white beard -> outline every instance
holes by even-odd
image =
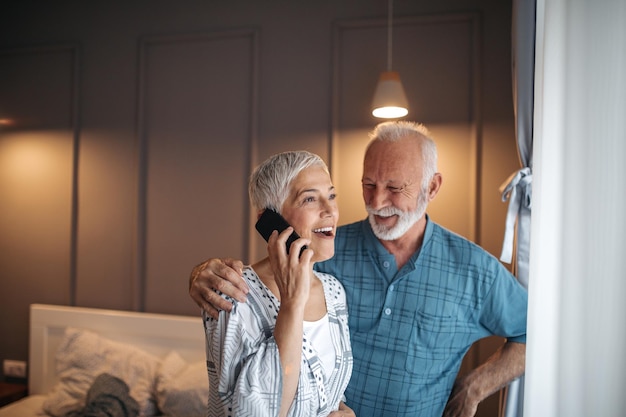
[[[376,237],[381,240],[389,241],[396,240],[403,236],[425,213],[428,204],[427,193],[423,192],[419,194],[417,207],[414,211],[406,212],[399,209],[393,206],[383,208],[379,210],[375,210],[366,204],[366,209],[369,215],[368,218],[373,231]],[[376,223],[375,215],[383,217],[388,217],[394,215],[398,216],[396,223],[390,227],[382,225]]]

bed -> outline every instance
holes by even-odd
[[[112,385],[97,385],[107,378],[107,383],[115,383],[116,389],[126,390],[129,396],[123,400],[133,402],[141,416],[161,415],[182,417],[206,415],[206,400],[208,396],[208,382],[205,359],[204,336],[200,315],[196,317],[38,304],[30,306],[30,327],[28,383],[29,395],[25,398],[0,409],[0,417],[61,416],[82,410],[99,389],[109,389]]]

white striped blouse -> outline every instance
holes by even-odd
[[[240,303],[224,295],[223,297],[233,302],[233,309],[229,312],[221,311],[217,321],[203,313],[206,342],[207,365],[209,378],[208,416],[213,417],[274,417],[279,413],[282,389],[282,376],[279,354],[273,332],[280,303],[267,287],[263,284],[252,268],[246,267],[243,275],[250,289],[247,303]],[[301,368],[296,396],[289,412],[288,417],[324,417],[338,408],[352,371],[352,353],[350,343],[345,291],[337,279],[331,275],[315,272],[323,285],[326,302],[330,334],[328,341],[335,353],[335,368],[326,372],[316,347],[312,345],[305,330],[303,339]],[[328,346],[318,349],[326,350]]]

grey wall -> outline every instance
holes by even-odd
[[[288,149],[309,149],[329,162],[339,195],[342,224],[363,217],[359,184],[362,153],[370,129],[378,122],[368,112],[378,73],[386,68],[386,2],[382,0],[256,1],[92,1],[16,2],[0,14],[0,119],[10,120],[0,125],[0,315],[0,359],[28,359],[28,306],[33,302],[195,315],[198,309],[187,295],[187,277],[193,265],[210,256],[231,256],[251,261],[262,255],[263,244],[253,231],[245,185],[251,168],[270,154]],[[514,139],[510,68],[510,2],[484,0],[427,2],[395,0],[394,64],[405,84],[411,108],[408,118],[429,125],[440,148],[444,189],[429,211],[434,219],[499,254],[506,208],[496,189],[518,165]],[[467,367],[491,352],[494,340],[472,350]]]

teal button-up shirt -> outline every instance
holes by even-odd
[[[441,416],[465,353],[475,341],[490,335],[498,335],[517,342],[525,342],[527,309],[527,292],[497,259],[470,241],[441,227],[428,219],[422,247],[398,272],[394,259],[375,237],[367,220],[340,227],[337,231],[335,255],[332,259],[316,265],[316,269],[335,276],[343,283],[347,296],[350,330],[354,361],[353,375],[346,392],[346,403],[360,417]]]

